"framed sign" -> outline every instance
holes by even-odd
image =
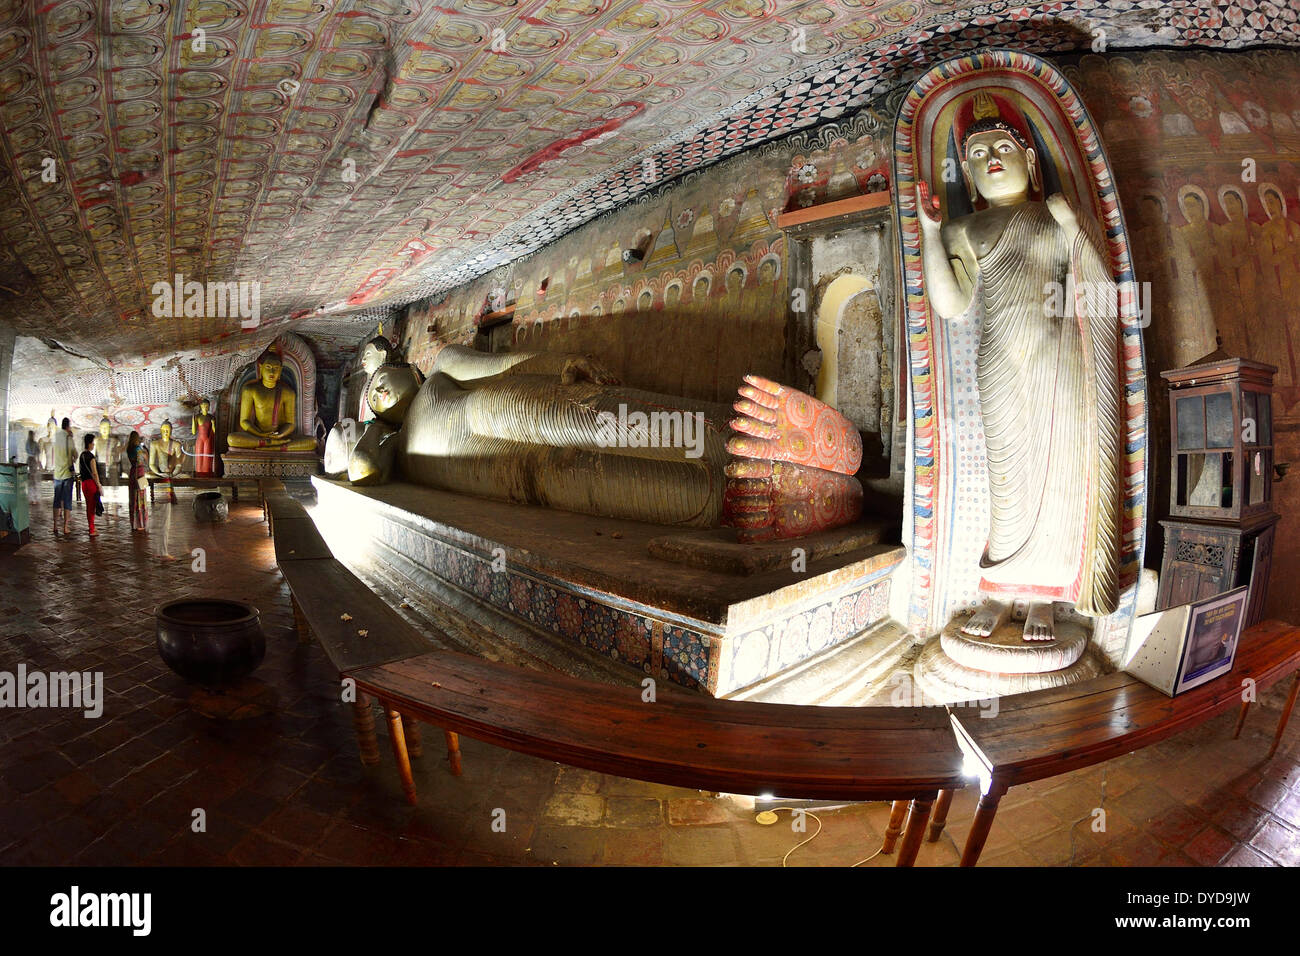
[[[1249,587],[1240,587],[1204,600],[1140,616],[1135,621],[1126,653],[1124,671],[1172,697],[1231,671],[1245,619]]]

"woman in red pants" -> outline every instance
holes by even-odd
[[[78,467],[87,513],[89,536],[97,536],[95,525],[95,517],[101,494],[98,484],[98,475],[96,459],[93,449],[96,436],[92,432],[84,436],[84,449],[78,460]]]

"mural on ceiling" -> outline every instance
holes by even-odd
[[[407,308],[405,346],[409,359],[427,371],[443,344],[472,344],[478,331],[503,317],[510,323],[507,342],[512,348],[586,351],[598,355],[620,379],[635,386],[714,401],[729,401],[746,372],[782,378],[788,322],[785,240],[776,222],[782,213],[888,188],[888,121],[880,114],[866,109],[852,119],[792,135],[686,177],[560,239],[541,252],[486,275],[446,295]]]
[[[0,318],[103,362],[141,363],[208,348],[256,353],[273,335],[364,306],[405,303],[458,286],[667,180],[778,135],[839,116],[933,59],[992,43],[1039,51],[1079,49],[1103,26],[1111,43],[1248,43],[1296,39],[1296,11],[1287,4],[1267,15],[1252,1],[1206,9],[1180,1],[1141,11],[1134,0],[1077,0],[1029,5],[996,0],[915,0],[877,5],[858,0],[518,0],[406,1],[184,0],[168,5],[135,0],[64,0],[46,5],[0,2],[0,120],[0,284],[14,293],[0,298]],[[179,275],[187,282],[260,281],[262,318],[277,325],[250,336],[229,316],[154,317],[151,284]]]
[[[1149,325],[1143,332],[1151,372],[1182,366],[1214,350],[1218,335],[1226,351],[1278,365],[1273,406],[1276,462],[1300,460],[1300,215],[1300,51],[1264,50],[1238,53],[1156,52],[1074,58],[1065,69],[1101,129],[1127,219],[1136,279],[1148,286]],[[1150,373],[1153,440],[1157,448],[1168,448],[1168,403],[1163,380]],[[1168,455],[1152,454],[1150,485],[1154,516],[1168,514]],[[1284,517],[1300,513],[1300,485],[1293,477],[1275,486],[1277,507]],[[1266,613],[1279,617],[1300,614],[1300,594],[1274,588]],[[1282,533],[1275,546],[1280,567],[1300,560],[1300,537]]]

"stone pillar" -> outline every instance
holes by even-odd
[[[8,462],[13,454],[17,454],[19,450],[10,448],[10,380],[15,341],[15,330],[8,323],[0,322],[0,440],[3,444],[1,461]]]

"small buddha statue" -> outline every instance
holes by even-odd
[[[43,470],[53,470],[53,465],[52,453],[54,437],[58,427],[58,423],[53,414],[47,422],[44,437],[38,442],[40,463]]]
[[[316,448],[315,437],[296,435],[296,394],[292,388],[280,383],[283,365],[280,357],[268,347],[257,360],[258,378],[243,387],[240,394],[239,429],[231,432],[227,438],[229,446],[236,449],[263,449],[283,451],[310,451]]]
[[[120,442],[112,433],[112,425],[107,416],[103,416],[99,422],[98,435],[95,441],[94,449],[96,456],[100,487],[117,487],[119,475]]]
[[[184,451],[179,441],[172,439],[172,425],[169,420],[165,420],[160,427],[160,439],[150,442],[147,467],[148,477],[156,483],[167,483],[170,502],[174,504],[177,500],[174,490],[171,486],[171,479],[180,475],[184,457]]]
[[[210,477],[216,474],[215,437],[215,418],[209,413],[210,403],[206,398],[200,401],[198,414],[192,417],[192,430],[195,437],[195,477]]]

